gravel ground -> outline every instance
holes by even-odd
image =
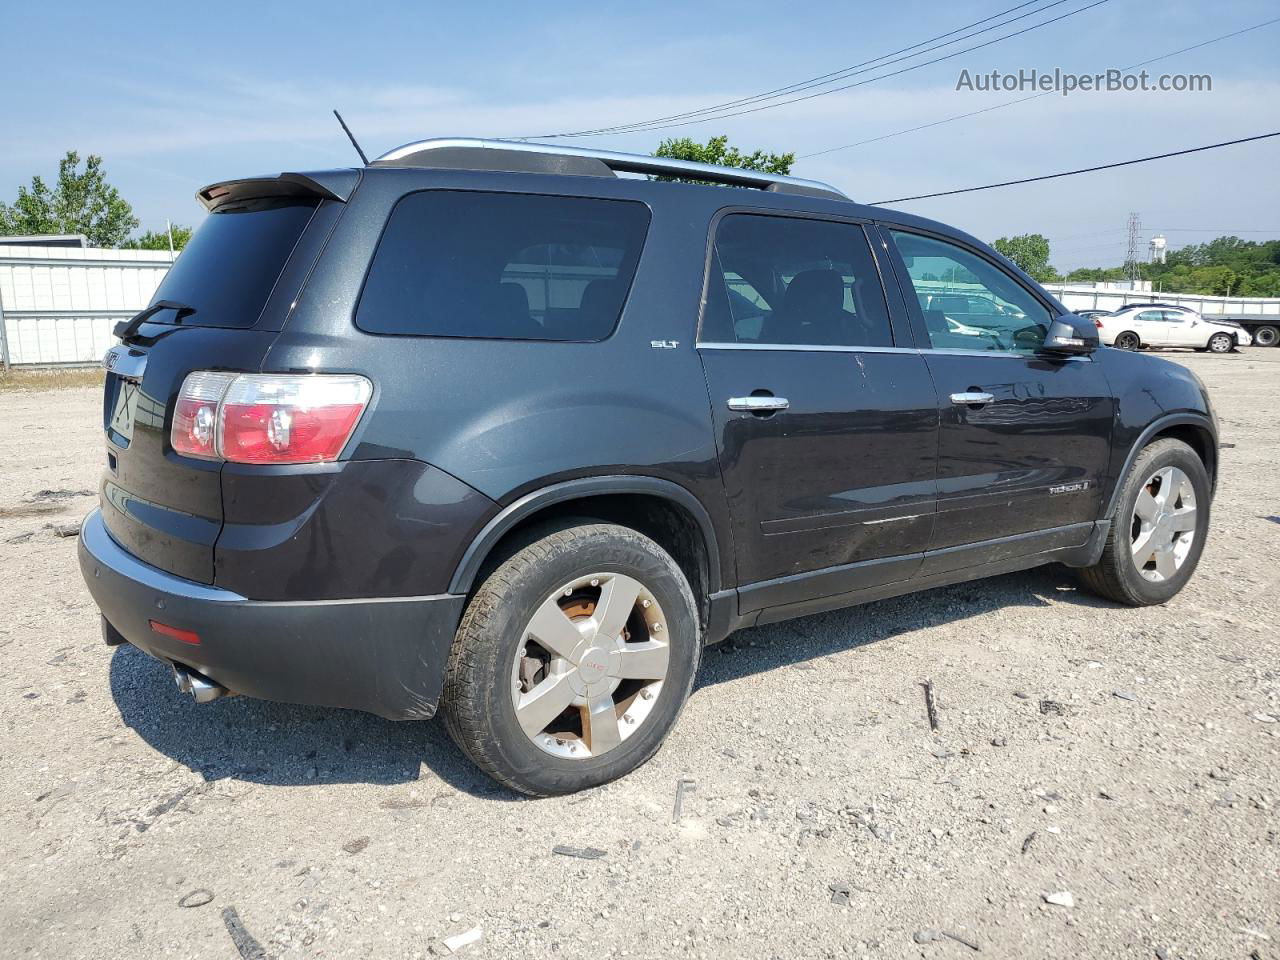
[[[1280,604],[1280,454],[1275,441],[1280,349],[1220,357],[1177,354],[1211,386],[1226,443],[1209,545],[1194,581],[1167,607],[1125,610],[1080,592],[1070,572],[1055,566],[743,632],[707,654],[700,683],[671,738],[653,761],[620,783],[567,799],[525,801],[493,786],[465,762],[437,722],[398,725],[372,716],[231,699],[200,707],[177,695],[164,667],[131,648],[107,649],[76,567],[74,541],[56,533],[91,508],[101,457],[100,394],[88,388],[0,394],[0,722],[5,733],[0,754],[0,954],[16,957],[249,957],[403,957],[448,954],[445,939],[480,928],[462,957],[968,957],[1115,957],[1280,958]],[[942,729],[929,733],[920,682],[929,678],[936,689]],[[594,860],[552,853],[557,844],[600,851]],[[679,779],[695,780],[672,822]]]

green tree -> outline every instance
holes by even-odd
[[[1048,239],[1043,235],[1036,233],[997,238],[992,244],[994,248],[1015,263],[1018,267],[1038,281],[1043,282],[1053,281],[1059,278],[1056,270],[1049,265],[1050,247]]]
[[[790,172],[796,156],[793,152],[782,154],[768,153],[758,149],[749,154],[744,154],[736,147],[729,146],[727,136],[712,137],[705,145],[689,138],[663,139],[653,156],[753,170],[769,173],[786,175]]]
[[[154,231],[148,230],[139,236],[130,239],[123,244],[123,248],[132,249],[155,250],[169,250],[170,237],[167,231]],[[194,228],[174,223],[171,228],[172,232],[173,250],[180,251],[188,244]]]
[[[116,247],[122,244],[130,232],[139,225],[130,204],[122,198],[117,189],[106,182],[100,156],[87,156],[82,172],[78,152],[69,151],[60,162],[57,184],[51,189],[39,175],[33,176],[30,188],[19,187],[17,201],[11,206],[0,202],[0,232],[17,235],[60,234],[84,234],[94,247]]]
[[[1143,264],[1143,277],[1150,280],[1157,292],[1254,297],[1280,297],[1280,240],[1246,241],[1234,236],[1223,236],[1202,244],[1192,244],[1168,251],[1165,263]],[[1065,279],[1069,281],[1095,281],[1124,279],[1123,267],[1082,268],[1071,271]]]

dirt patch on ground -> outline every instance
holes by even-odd
[[[666,747],[643,769],[615,785],[571,798],[527,802],[499,789],[468,766],[437,722],[399,725],[365,715],[230,699],[199,708],[176,694],[164,666],[130,648],[106,649],[75,564],[75,543],[41,527],[44,515],[0,515],[0,538],[31,535],[0,550],[0,806],[1,941],[13,957],[227,957],[259,948],[272,957],[406,957],[445,953],[445,938],[467,957],[970,957],[1191,958],[1273,957],[1280,943],[1280,485],[1276,426],[1280,349],[1225,356],[1176,355],[1209,383],[1221,420],[1224,450],[1210,539],[1197,578],[1167,607],[1124,610],[1080,592],[1072,573],[1054,566],[743,632],[707,652],[698,688]],[[103,456],[100,395],[88,387],[51,394],[0,394],[0,505],[41,505],[40,491],[77,491],[56,503],[72,519],[90,508]],[[940,730],[929,731],[922,680],[932,682]],[[673,822],[677,783],[685,778],[680,816]]]

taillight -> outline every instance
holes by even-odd
[[[219,405],[228,387],[236,378],[236,374],[202,371],[197,371],[188,375],[184,381],[176,404],[171,431],[171,442],[175,451],[184,455],[206,459],[219,459],[216,443],[216,429]]]
[[[180,391],[173,418],[171,442],[175,451],[185,455],[233,462],[283,464],[336,461],[362,415],[372,392],[371,383],[362,376],[341,374],[292,375],[223,373],[198,371],[188,375]]]
[[[1103,324],[1100,318],[1095,317],[1093,322],[1095,323],[1096,328],[1101,329],[1103,328]]]

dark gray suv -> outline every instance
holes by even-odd
[[[199,191],[209,215],[144,312],[116,330],[121,342],[107,354],[101,506],[83,524],[79,558],[110,644],[128,642],[171,664],[179,687],[204,702],[228,693],[365,710],[407,721],[443,713],[460,748],[500,782],[533,795],[565,793],[616,778],[653,755],[691,691],[702,647],[740,628],[1055,561],[1082,568],[1087,585],[1122,604],[1168,601],[1190,578],[1204,545],[1217,463],[1217,426],[1202,384],[1179,365],[1099,346],[1096,332],[988,246],[941,223],[855,203],[823,183],[646,157],[495,141],[435,140],[405,146],[362,168],[227,181]],[[991,307],[956,320],[934,305],[959,300]]]

